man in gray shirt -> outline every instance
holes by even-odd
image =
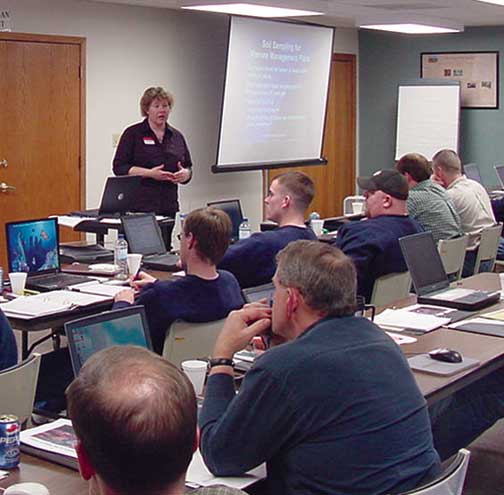
[[[408,180],[409,192],[407,207],[409,216],[418,221],[426,231],[431,231],[436,243],[440,240],[454,238],[463,235],[460,218],[451,200],[443,187],[431,180],[432,169],[427,159],[423,155],[416,153],[411,153],[403,156],[396,165],[397,169]]]

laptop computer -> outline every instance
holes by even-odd
[[[27,272],[26,288],[41,291],[57,290],[80,283],[94,280],[85,276],[62,273],[60,268],[58,223],[56,218],[42,219],[12,222],[6,223],[6,236],[9,272]]]
[[[494,168],[499,182],[498,182],[502,190],[503,188],[504,190],[504,165],[495,165]]]
[[[231,199],[229,200],[225,200],[209,202],[207,204],[208,207],[213,207],[222,210],[227,213],[231,220],[232,224],[231,242],[236,242],[239,238],[239,229],[240,225],[243,221],[243,216],[240,201],[239,199]]]
[[[269,283],[258,286],[242,289],[242,293],[244,300],[248,303],[258,302],[262,299],[266,299],[269,305],[271,306],[274,292],[275,288],[273,283]]]
[[[117,177],[108,177],[105,186],[99,209],[94,209],[74,211],[70,215],[94,218],[105,217],[117,217],[129,211],[133,211],[135,207],[135,199],[136,193],[140,185],[142,179],[138,176],[121,176]]]
[[[463,171],[467,178],[475,181],[481,184],[483,184],[479,168],[477,164],[473,163],[463,164]]]
[[[495,303],[500,300],[500,291],[496,292],[458,288],[450,288],[450,284],[437,249],[431,232],[424,232],[400,238],[399,243],[414,285],[419,304],[428,304],[453,308],[468,311],[475,311]]]
[[[76,377],[87,359],[100,350],[117,345],[134,345],[152,349],[147,320],[143,306],[135,306],[128,308],[103,312],[99,314],[71,321],[64,324],[73,370]]]
[[[164,271],[177,271],[181,269],[176,265],[180,258],[178,255],[167,252],[160,228],[154,214],[150,213],[146,214],[138,214],[121,217],[122,225],[129,245],[129,249],[131,253],[143,254],[142,261],[143,265],[149,268]]]

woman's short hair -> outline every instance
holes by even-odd
[[[196,436],[197,405],[193,387],[185,375],[169,362],[144,348],[132,346],[115,346],[103,350],[90,357],[66,391],[68,411],[77,437],[82,444],[92,466],[103,481],[116,492],[126,495],[148,494],[159,493],[180,480],[187,470],[193,454]]]
[[[200,257],[216,265],[220,262],[226,251],[229,245],[232,231],[232,223],[228,214],[217,208],[208,207],[194,210],[185,217],[183,227],[183,231],[185,235],[191,233],[197,241],[197,251]]]
[[[418,153],[410,153],[401,157],[396,167],[399,172],[404,175],[407,171],[416,182],[421,182],[430,178],[432,174],[432,169],[430,164],[426,157]]]
[[[282,286],[298,289],[303,296],[305,302],[311,309],[319,311],[329,316],[339,316],[352,315],[356,310],[356,293],[357,281],[355,267],[351,259],[340,250],[328,244],[317,241],[298,240],[290,243],[277,255],[277,269],[276,276],[278,281]]]
[[[140,100],[140,104],[141,116],[146,117],[148,113],[148,110],[152,102],[157,99],[167,101],[170,108],[173,108],[174,102],[174,98],[172,94],[161,87],[151,87],[146,89]]]

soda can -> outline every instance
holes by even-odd
[[[0,418],[0,469],[11,469],[17,467],[20,461],[20,424],[18,418],[13,415],[2,415]]]

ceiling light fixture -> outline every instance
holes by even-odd
[[[182,9],[196,10],[222,13],[248,16],[273,18],[274,17],[289,17],[323,15],[323,12],[310,11],[275,7],[245,3],[228,3],[230,4],[205,5],[183,6]]]
[[[459,32],[462,30],[451,28],[434,26],[412,23],[406,23],[402,24],[388,24],[366,25],[361,25],[360,28],[378,30],[408,34],[431,34],[452,33]]]

